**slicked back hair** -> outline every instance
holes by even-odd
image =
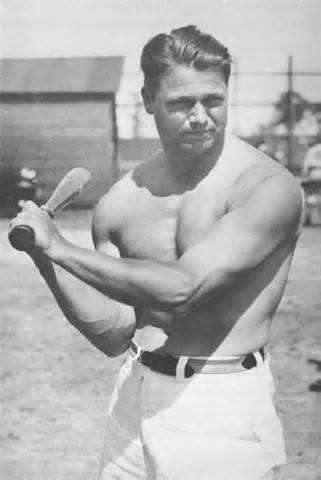
[[[226,85],[228,85],[231,68],[231,57],[227,48],[223,45],[211,35],[201,32],[195,25],[190,25],[173,30],[168,34],[162,33],[155,36],[144,46],[141,57],[141,66],[144,76],[144,85],[153,96],[158,88],[160,83],[160,79],[175,65],[184,65],[192,67],[199,71],[210,70],[218,70],[222,72]]]

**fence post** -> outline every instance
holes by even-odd
[[[288,163],[287,167],[291,170],[293,166],[293,133],[295,120],[294,120],[293,97],[293,60],[292,56],[288,56],[288,69],[287,73],[288,83],[288,115],[287,128],[288,150]]]

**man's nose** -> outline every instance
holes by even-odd
[[[208,117],[207,112],[203,105],[199,102],[197,102],[194,106],[190,113],[189,118],[190,125],[195,128],[201,126],[203,126],[202,127],[206,125],[208,121]]]

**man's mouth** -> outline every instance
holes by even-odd
[[[184,132],[183,134],[183,138],[189,140],[187,139],[196,140],[205,140],[213,137],[213,131],[211,130],[203,130],[201,131]]]

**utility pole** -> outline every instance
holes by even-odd
[[[287,167],[291,170],[293,166],[293,152],[294,144],[293,146],[294,132],[293,134],[295,121],[294,116],[293,93],[293,61],[292,56],[288,56],[288,69],[287,73],[288,83],[288,111],[287,132],[288,154],[288,162]]]

